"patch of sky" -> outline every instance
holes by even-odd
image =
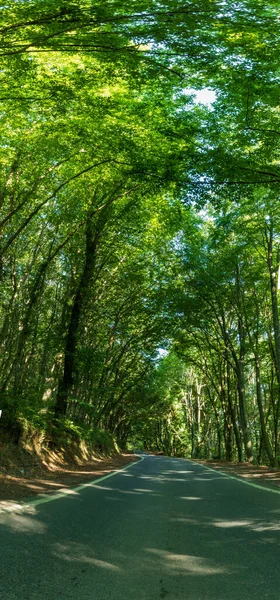
[[[163,348],[158,348],[157,353],[157,358],[159,359],[163,358],[168,355],[169,351]]]
[[[214,216],[210,214],[208,209],[207,206],[206,206],[199,210],[198,214],[204,222],[206,221],[211,222],[209,221],[214,222],[215,220]]]
[[[193,96],[194,102],[197,104],[201,104],[211,108],[213,104],[217,98],[217,94],[216,93],[213,89],[207,88],[203,88],[199,90],[197,90],[194,88],[184,88],[182,91],[184,95],[189,96]]]
[[[172,244],[174,249],[177,250],[182,250],[182,248],[184,244],[184,232],[180,231],[173,239]]]

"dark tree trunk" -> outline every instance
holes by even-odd
[[[86,244],[84,268],[76,291],[69,321],[66,339],[63,373],[59,381],[56,402],[54,412],[56,418],[66,415],[68,397],[74,381],[74,367],[78,337],[78,334],[82,313],[88,299],[89,288],[94,274],[97,244],[101,230],[101,221],[97,222],[97,227],[94,228],[90,215],[86,225]]]
[[[271,305],[272,309],[273,333],[275,348],[272,356],[275,366],[278,388],[277,400],[275,408],[275,456],[277,456],[279,447],[279,433],[278,428],[280,412],[280,330],[278,306],[277,285],[277,277],[280,261],[280,250],[278,246],[276,261],[274,265],[273,256],[273,222],[271,221],[266,226],[265,232],[267,245],[267,261],[270,279]]]
[[[277,457],[273,457],[273,452],[267,431],[266,426],[263,408],[262,396],[261,383],[261,376],[259,363],[259,359],[258,355],[255,355],[255,362],[256,384],[256,393],[260,419],[261,431],[261,445],[263,445],[265,449],[267,456],[269,460],[270,466],[274,467],[277,466]]]
[[[234,432],[235,438],[238,454],[238,458],[239,462],[242,462],[242,445],[239,431],[236,419],[235,409],[233,403],[232,395],[231,380],[231,369],[228,357],[226,359],[226,368],[227,390],[227,398],[231,420]]]

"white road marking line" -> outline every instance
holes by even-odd
[[[122,472],[126,470],[132,466],[138,463],[138,461],[135,461],[120,469],[114,471],[106,475],[86,483],[73,488],[69,488],[64,490],[62,488],[57,494],[52,494],[42,497],[36,499],[28,502],[18,503],[8,506],[1,506],[1,500],[0,503],[0,514],[7,513],[11,513],[16,512],[20,510],[26,509],[31,506],[36,506],[50,502],[59,499],[64,498],[68,495],[75,495],[75,493],[80,491],[88,487],[94,487],[95,484],[97,484],[106,479]],[[144,460],[144,457],[139,457],[141,461]]]
[[[227,478],[235,480],[245,484],[256,488],[259,489],[271,492],[271,493],[280,494],[280,490],[271,488],[251,482],[245,479],[236,476],[230,475],[224,472],[219,469],[214,469],[203,464],[195,462],[189,459],[185,459],[189,462],[195,465],[198,465],[206,469],[219,474]]]

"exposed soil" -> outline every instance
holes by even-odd
[[[258,466],[247,463],[234,463],[222,460],[218,461],[212,460],[198,460],[192,459],[193,461],[210,467],[241,478],[249,480],[260,485],[280,488],[280,470],[264,466]]]
[[[12,501],[38,494],[44,494],[73,487],[85,482],[93,480],[123,467],[127,464],[139,460],[134,454],[118,454],[108,457],[96,454],[78,453],[74,456],[72,452],[49,452],[39,456],[23,448],[19,448],[11,444],[10,446],[0,446],[0,507],[2,501]]]

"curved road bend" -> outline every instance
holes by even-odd
[[[35,506],[31,503],[17,512],[0,514],[0,600],[257,600],[280,600],[280,494],[252,487],[236,480],[230,479],[187,460],[148,456],[143,460],[133,464],[130,468],[62,498]]]

